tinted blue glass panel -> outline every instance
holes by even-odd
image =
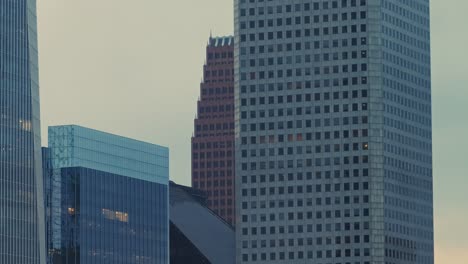
[[[168,263],[168,185],[160,184],[84,168],[65,168],[60,170],[61,178],[60,189],[55,188],[52,193],[53,199],[60,196],[60,202],[55,204],[53,221],[54,243],[54,248],[50,250],[54,263],[66,263],[75,264],[82,263],[91,264],[112,263],[133,264]]]
[[[0,0],[0,263],[29,264],[45,263],[45,243],[43,223],[43,195],[40,140],[38,66],[36,24],[36,2],[32,0]]]
[[[43,163],[51,167],[46,173],[46,183],[47,211],[49,216],[47,220],[49,257],[51,263],[59,264],[64,263],[74,264],[83,263],[89,264],[100,263],[168,263],[168,181],[169,177],[167,148],[78,126],[63,126],[49,127],[49,149],[44,151],[49,160]]]
[[[168,149],[164,147],[95,130],[73,125],[68,126],[61,126],[49,127],[49,148],[51,148],[52,164],[53,168],[76,167],[85,167],[149,181],[167,184],[169,171],[168,167],[169,163],[168,159],[169,153]]]

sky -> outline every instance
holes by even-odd
[[[207,41],[211,31],[213,36],[233,34],[233,0],[186,0],[172,1],[150,0],[38,0],[38,18],[42,131],[43,145],[47,145],[47,125],[77,124],[170,147],[171,162],[170,171],[171,179],[181,184],[190,185],[190,144]],[[436,264],[466,264],[468,259],[468,100],[468,51],[468,18],[465,13],[468,8],[468,0],[432,0],[433,131],[434,167]]]

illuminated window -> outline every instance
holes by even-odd
[[[71,215],[75,215],[75,208],[68,208],[68,213]]]
[[[32,129],[32,125],[31,121],[27,120],[19,120],[19,124],[21,129],[27,131],[31,131]]]
[[[119,221],[124,222],[128,222],[128,213],[120,212],[116,212],[115,215],[116,215],[116,219]]]
[[[107,209],[102,209],[102,213],[104,217],[105,218],[109,220],[116,221],[124,222],[127,223],[129,219],[128,213],[116,211],[111,210]]]
[[[301,133],[299,133],[296,135],[297,141],[302,141],[303,139],[303,137]]]
[[[115,212],[111,210],[107,209],[102,209],[102,213],[105,218],[111,220],[115,220]]]

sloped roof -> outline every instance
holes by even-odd
[[[212,264],[235,264],[235,231],[230,225],[201,203],[199,198],[191,195],[191,192],[187,191],[186,187],[170,182],[170,220],[193,244]]]

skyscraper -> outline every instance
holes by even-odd
[[[429,264],[433,264],[433,228],[430,40],[429,0],[298,0],[292,1],[270,0],[235,0],[236,173],[237,219],[236,227],[237,251],[237,263],[276,263]]]
[[[169,212],[168,205],[169,154],[167,148],[74,125],[49,127],[49,150],[44,152],[49,160],[43,162],[51,167],[46,175],[47,216],[49,260],[51,264],[112,263],[132,264],[137,263],[169,263]]]
[[[0,0],[0,168],[0,263],[31,264],[45,264],[44,216],[41,159],[38,65],[36,13],[36,0],[20,0],[14,1]]]
[[[192,186],[205,191],[208,196],[208,206],[215,212],[228,222],[233,225],[235,221],[234,168],[234,74],[234,48],[233,37],[210,37],[206,51],[206,64],[204,68],[204,77],[200,89],[201,96],[198,102],[197,117],[195,121],[195,132],[192,138]]]

